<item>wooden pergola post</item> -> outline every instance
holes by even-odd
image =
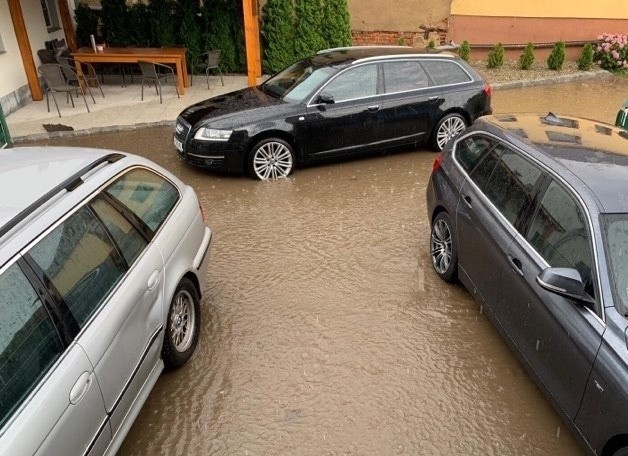
[[[244,25],[247,69],[247,82],[250,87],[257,85],[257,78],[261,77],[261,59],[259,33],[259,9],[257,0],[243,0]]]
[[[68,5],[67,0],[58,0],[58,5],[65,36],[67,47],[72,51],[76,51],[78,47],[76,35],[70,11]]]
[[[13,24],[19,49],[32,98],[35,102],[43,99],[43,94],[41,89],[31,48],[21,6],[19,0],[8,0],[9,10]]]

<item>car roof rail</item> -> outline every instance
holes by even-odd
[[[338,51],[351,50],[368,49],[389,48],[393,48],[406,49],[411,48],[410,46],[394,45],[366,45],[364,46],[354,46],[340,47],[323,49],[316,52],[316,54],[320,54],[329,52]]]
[[[18,224],[58,193],[63,190],[70,192],[74,190],[83,183],[82,177],[89,172],[104,163],[113,163],[125,157],[123,153],[112,153],[103,156],[90,163],[59,184],[54,187],[28,206],[21,211],[0,228],[0,238],[6,234]]]

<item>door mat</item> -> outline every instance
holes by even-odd
[[[62,131],[73,131],[74,129],[73,127],[61,124],[43,124],[44,129],[49,132]]]

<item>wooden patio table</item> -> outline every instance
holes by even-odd
[[[176,65],[177,84],[179,92],[183,95],[188,84],[188,79],[186,57],[186,48],[120,48],[106,47],[101,51],[95,51],[89,47],[83,47],[72,53],[74,59],[79,70],[80,62],[91,63],[136,63],[143,60],[166,64],[172,64]]]

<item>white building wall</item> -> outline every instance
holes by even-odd
[[[12,22],[7,0],[0,0],[0,32],[5,51],[4,53],[0,53],[0,98],[5,96],[11,93],[27,83],[27,81]]]
[[[5,52],[0,54],[0,100],[5,114],[12,112],[19,104],[23,103],[25,97],[30,98],[30,92],[28,88],[28,82],[8,6],[8,0],[0,0],[0,33]],[[39,0],[20,0],[21,7],[33,57],[36,67],[40,64],[36,51],[45,47],[45,41],[64,38],[63,28],[49,33],[47,29]],[[57,10],[57,17],[61,18],[55,1],[54,4]]]

